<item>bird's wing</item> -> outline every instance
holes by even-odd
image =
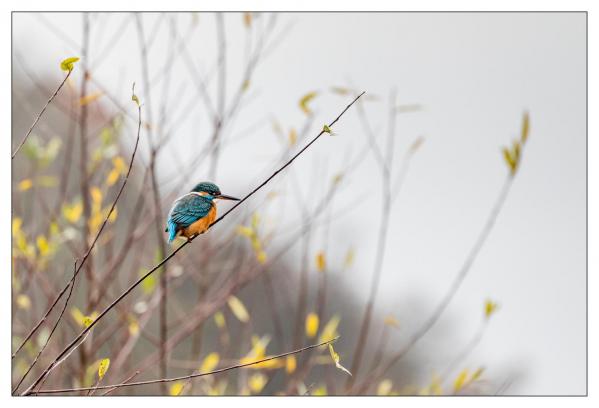
[[[193,194],[187,194],[176,201],[169,215],[169,219],[176,223],[179,227],[187,227],[198,220],[206,216],[209,212],[213,203],[204,197]]]

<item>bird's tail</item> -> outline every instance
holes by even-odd
[[[167,223],[167,227],[165,231],[169,232],[168,243],[170,244],[175,239],[177,232],[177,227],[175,222],[171,220],[170,219]]]

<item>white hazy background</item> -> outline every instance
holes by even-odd
[[[407,334],[415,329],[423,316],[414,316],[402,306],[415,300],[426,317],[444,293],[463,262],[491,208],[508,171],[499,150],[517,136],[524,109],[531,114],[531,133],[516,181],[494,229],[458,293],[438,325],[417,346],[428,353],[430,372],[447,364],[478,329],[483,301],[488,297],[501,303],[482,341],[465,363],[473,368],[484,365],[490,377],[504,373],[515,375],[509,394],[580,394],[586,392],[586,18],[584,13],[295,13],[279,15],[278,30],[286,34],[258,68],[249,89],[253,95],[225,137],[234,138],[256,123],[259,127],[238,142],[226,146],[221,157],[217,183],[232,194],[241,195],[257,183],[277,158],[281,144],[270,125],[273,116],[287,129],[301,126],[305,117],[296,104],[301,96],[314,89],[324,93],[311,104],[316,112],[315,131],[338,114],[348,101],[328,92],[329,87],[352,85],[382,99],[366,105],[371,121],[384,137],[389,89],[397,87],[399,103],[423,105],[424,111],[398,116],[396,170],[405,149],[421,134],[427,139],[413,160],[399,199],[394,207],[376,315],[394,314]],[[331,232],[339,259],[351,244],[357,248],[356,266],[349,272],[334,278],[364,302],[372,271],[378,226],[380,180],[377,167],[371,156],[348,179],[336,201],[338,209],[355,202],[355,209],[335,219]],[[13,55],[19,53],[35,75],[60,81],[59,62],[67,56],[80,55],[82,23],[80,14],[18,14],[13,14]],[[311,189],[321,194],[325,187],[312,185],[315,166],[325,166],[330,179],[345,163],[346,153],[357,153],[364,136],[356,112],[348,112],[335,129],[341,136],[322,140],[293,166],[306,193]],[[130,101],[131,82],[137,82],[139,96],[144,99],[137,33],[132,20],[104,61],[94,71],[94,77],[123,102]],[[183,115],[175,138],[161,158],[160,167],[168,174],[174,159],[183,161],[209,137],[205,114],[199,105]],[[242,71],[245,30],[240,13],[225,15],[231,97]],[[193,41],[203,48],[191,50],[197,67],[205,74],[214,69],[216,46],[214,16],[200,13]],[[174,64],[169,113],[178,115],[193,95],[192,78],[180,58]],[[104,34],[99,44],[93,40],[101,29],[112,34],[130,14],[103,14],[92,18],[90,62],[97,66],[98,49],[104,49],[111,34]],[[150,52],[150,77],[163,68],[169,32],[165,24]],[[189,14],[175,15],[182,34],[193,20]],[[158,14],[146,14],[143,18],[147,36]],[[152,92],[154,114],[157,118],[161,85]],[[63,40],[45,21],[57,27],[70,41]],[[198,167],[197,180],[204,178],[208,166]],[[13,59],[13,75],[21,68]]]

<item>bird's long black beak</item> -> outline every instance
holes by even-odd
[[[218,196],[215,198],[226,200],[240,201],[240,199],[232,196],[222,194]]]

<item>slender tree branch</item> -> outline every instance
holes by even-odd
[[[25,135],[13,153],[12,152],[11,160],[15,158],[16,155],[27,140],[32,131],[46,110],[49,105],[57,95],[70,76],[73,70],[71,68],[67,74],[56,90],[48,100],[41,110]]]
[[[131,292],[149,276],[172,258],[182,249],[194,240],[198,236],[196,235],[177,248],[169,255],[136,281],[99,314],[97,318],[74,339],[70,342],[56,358],[22,395],[30,395],[32,391],[56,364],[62,358],[68,353],[70,349],[76,345],[97,323],[125,297]],[[264,186],[277,175],[286,168],[298,157],[325,133],[324,127],[316,136],[288,161],[264,181],[213,222],[209,227],[209,229],[222,220]],[[362,92],[350,103],[343,110],[328,126],[332,128],[349,108],[366,92]],[[141,122],[141,107],[139,109],[140,124]]]
[[[287,356],[301,353],[305,351],[323,346],[337,341],[339,337],[335,337],[334,339],[301,348],[252,362],[248,363],[234,365],[204,373],[196,373],[184,376],[136,382],[116,384],[94,387],[88,387],[64,389],[42,390],[35,392],[37,394],[50,394],[70,392],[76,392],[92,390],[110,389],[111,390],[118,388],[129,387],[152,384],[173,382],[206,376],[219,374],[225,372],[250,366],[282,358]]]

